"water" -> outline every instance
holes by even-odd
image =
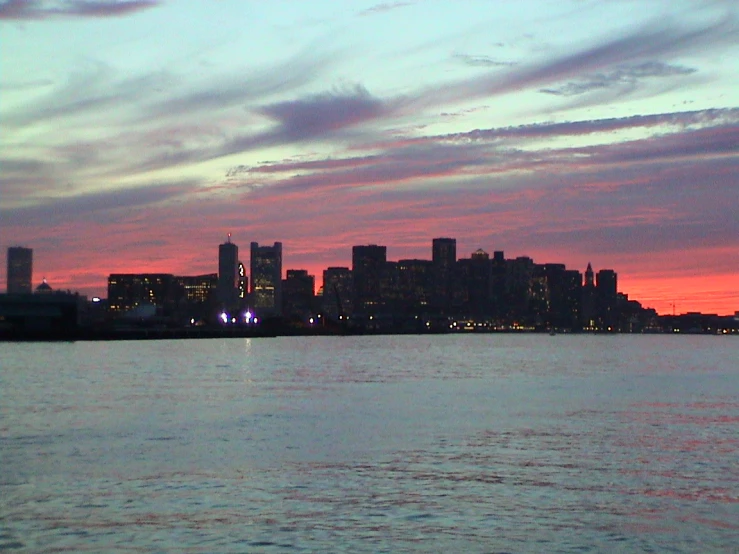
[[[735,552],[739,544],[739,343],[734,337],[486,335],[449,335],[43,344],[0,344],[0,552],[39,552]]]

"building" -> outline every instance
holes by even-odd
[[[178,276],[174,279],[181,289],[184,295],[184,299],[187,304],[202,304],[212,300],[218,284],[218,273],[207,274],[194,276]]]
[[[229,233],[227,242],[219,245],[218,272],[217,299],[223,308],[233,308],[237,306],[239,296],[238,247],[231,242],[231,236]]]
[[[459,260],[456,265],[455,276],[455,303],[465,314],[479,317],[490,316],[492,312],[492,264],[488,253],[481,249],[477,249],[469,258]]]
[[[283,307],[283,315],[290,318],[305,319],[309,317],[314,313],[315,289],[315,277],[308,274],[307,270],[301,269],[289,269],[286,273],[286,278],[282,283]]]
[[[434,238],[432,241],[432,272],[433,286],[432,302],[435,307],[443,311],[448,310],[451,305],[452,298],[453,276],[455,268],[456,258],[456,239],[452,238]]]
[[[596,297],[596,304],[600,329],[604,331],[611,331],[616,330],[618,321],[617,306],[618,297],[617,288],[617,275],[615,271],[610,269],[602,269],[596,275],[596,283],[595,287]]]
[[[282,308],[282,242],[275,242],[273,246],[261,246],[256,242],[252,242],[250,251],[251,295],[252,306],[257,314],[261,316],[270,315],[280,315]]]
[[[597,329],[598,325],[597,318],[595,280],[594,273],[590,263],[588,263],[585,273],[584,279],[584,283],[582,287],[581,310],[582,326],[583,330],[593,331]]]
[[[514,259],[506,260],[506,266],[505,289],[504,295],[505,301],[505,317],[510,321],[516,323],[520,323],[529,321],[531,312],[530,305],[535,266],[534,261],[530,258],[525,256],[521,256]]]
[[[147,314],[153,312],[159,315],[172,315],[183,293],[175,277],[170,274],[158,274],[111,274],[108,278],[108,303],[110,312],[124,313],[129,312]]]
[[[323,287],[322,308],[324,313],[329,317],[333,319],[339,319],[340,316],[347,317],[351,315],[353,311],[353,279],[351,271],[348,267],[330,267],[323,271]]]
[[[16,294],[0,295],[0,338],[19,338],[28,337],[51,338],[74,338],[82,322],[86,301],[85,297],[75,294],[59,292],[36,294]]]
[[[414,312],[423,313],[428,310],[435,292],[435,278],[433,261],[416,259],[398,260],[398,287],[400,306],[405,313],[410,313]]]
[[[248,293],[248,278],[246,272],[245,266],[240,260],[238,263],[238,296],[240,303],[245,303]]]
[[[33,292],[32,285],[33,249],[16,246],[17,247],[9,247],[7,251],[7,294],[28,294]]]
[[[387,261],[386,254],[387,250],[385,246],[371,245],[360,245],[352,247],[352,270],[354,289],[353,307],[355,313],[374,314],[378,312],[382,304],[381,288]]]

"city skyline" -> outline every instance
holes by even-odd
[[[359,297],[368,296],[374,301],[379,299],[380,289],[364,292],[363,277],[356,271],[369,272],[370,278],[379,287],[380,274],[387,264],[402,267],[402,262],[425,264],[423,270],[432,272],[428,300],[437,307],[446,305],[439,298],[450,295],[455,274],[461,265],[482,258],[493,265],[523,261],[541,269],[556,266],[579,275],[578,284],[584,287],[597,285],[599,276],[608,279],[613,299],[618,294],[638,303],[646,310],[654,310],[661,315],[699,313],[725,315],[736,315],[739,311],[730,307],[716,312],[700,312],[693,310],[678,310],[677,302],[670,304],[669,311],[660,312],[616,283],[618,272],[610,266],[597,267],[597,276],[590,261],[585,269],[573,267],[559,260],[539,261],[528,255],[508,256],[501,250],[487,251],[481,248],[469,253],[457,251],[456,237],[430,238],[426,255],[402,258],[389,256],[387,245],[367,244],[351,246],[348,260],[313,271],[302,268],[283,266],[283,242],[260,246],[257,242],[250,242],[250,254],[240,261],[238,244],[232,241],[233,236],[229,232],[225,242],[218,245],[214,266],[200,272],[175,272],[163,267],[153,271],[125,271],[108,273],[101,293],[92,297],[105,299],[112,277],[154,276],[158,278],[164,276],[192,281],[188,286],[203,287],[202,279],[213,279],[214,298],[223,305],[232,305],[249,300],[250,304],[266,313],[277,313],[282,303],[282,289],[285,279],[302,274],[313,283],[312,294],[317,295],[324,289],[326,273],[330,275],[329,286],[335,286],[334,274],[336,270],[348,272],[355,283],[352,288],[358,287]],[[38,290],[33,280],[31,265],[33,248],[14,246],[7,249],[7,271],[11,270],[11,261],[20,251],[27,260],[24,276],[28,290],[16,291],[29,293]],[[64,290],[55,283],[51,288],[45,275],[41,281],[47,290]],[[248,260],[251,272],[246,274],[244,260]],[[353,309],[363,312],[363,305],[352,305]]]
[[[284,242],[283,268],[301,268],[320,278],[323,268],[348,265],[352,244],[387,244],[389,259],[428,258],[430,237],[456,237],[459,258],[480,248],[584,270],[588,263],[618,270],[620,288],[658,312],[734,313],[739,307],[739,7],[727,0],[591,2],[525,0],[514,5],[471,1],[257,3],[253,2],[179,3],[151,0],[81,2],[12,0],[0,3],[1,65],[0,248],[21,245],[34,248],[34,273],[56,287],[102,296],[109,273],[166,271],[181,275],[210,274],[218,264],[213,249],[230,231],[238,244]]]

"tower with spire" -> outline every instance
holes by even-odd
[[[597,330],[596,295],[596,291],[594,273],[590,262],[588,264],[585,273],[585,278],[582,290],[582,299],[581,303],[582,309],[582,324],[583,330]]]

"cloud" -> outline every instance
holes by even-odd
[[[573,96],[587,93],[596,90],[615,88],[633,90],[641,80],[652,78],[662,78],[689,75],[695,73],[698,69],[677,65],[672,65],[660,62],[651,61],[632,65],[620,66],[610,71],[587,75],[580,79],[556,87],[541,89],[540,92],[563,96]]]
[[[335,61],[337,54],[321,52],[317,44],[310,47],[285,60],[265,68],[241,68],[234,77],[209,78],[206,84],[202,84],[189,91],[177,92],[163,100],[154,102],[142,110],[142,119],[158,118],[164,116],[178,116],[221,109],[239,105],[251,101],[265,102],[272,95],[289,93],[318,80],[327,72]]]
[[[657,22],[576,52],[537,63],[519,66],[507,72],[496,72],[444,85],[429,88],[417,94],[412,100],[417,106],[426,107],[466,100],[489,97],[557,83],[569,79],[579,79],[584,75],[589,75],[616,67],[630,67],[634,79],[640,72],[648,74],[676,67],[652,61],[662,58],[669,58],[700,49],[707,50],[736,44],[739,39],[739,28],[735,18],[730,13],[708,24],[688,28],[663,22]]]
[[[17,127],[24,127],[38,122],[83,116],[105,110],[108,116],[135,104],[158,95],[174,86],[176,79],[172,74],[164,71],[120,78],[111,66],[97,61],[79,69],[70,75],[67,81],[25,106],[3,114],[3,120],[6,125]]]
[[[739,108],[727,108],[693,111],[629,116],[625,117],[561,122],[557,123],[547,122],[500,128],[481,129],[432,137],[421,138],[417,141],[433,140],[468,141],[508,139],[515,138],[553,138],[565,136],[576,136],[632,129],[675,126],[679,127],[721,125],[726,124],[739,124]]]
[[[258,111],[278,123],[277,134],[288,139],[301,140],[334,131],[389,115],[393,110],[389,104],[373,96],[360,84],[350,88],[328,92],[292,101],[283,102],[267,106]]]
[[[517,65],[517,62],[501,61],[493,57],[482,55],[472,55],[460,53],[456,53],[452,55],[453,59],[462,63],[465,65],[473,67],[482,67],[486,68],[497,67],[508,67]]]
[[[160,0],[124,0],[120,1],[110,0],[7,0],[0,5],[0,20],[38,20],[55,18],[76,17],[100,18],[124,16],[160,5]]]
[[[0,208],[0,218],[4,225],[26,225],[34,223],[45,226],[70,220],[82,220],[106,224],[110,219],[109,213],[101,214],[113,210],[126,210],[142,207],[177,198],[194,191],[200,182],[194,179],[168,183],[154,182],[139,186],[59,197],[48,197],[36,205],[18,208]]]
[[[380,14],[384,13],[408,6],[413,5],[414,2],[406,1],[398,1],[394,2],[386,2],[378,4],[370,8],[360,11],[358,15],[362,16],[366,16]]]

